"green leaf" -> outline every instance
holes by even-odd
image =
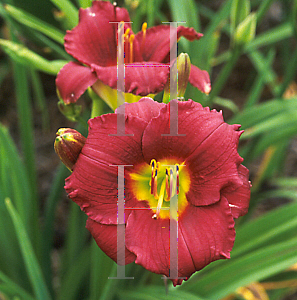
[[[297,261],[297,239],[295,238],[290,240],[270,246],[261,248],[257,251],[254,251],[216,267],[213,271],[208,274],[205,274],[202,278],[194,277],[180,287],[181,289],[196,293],[207,298],[207,299],[214,300],[220,299],[236,291],[237,288],[248,285],[249,283],[262,280],[268,277],[276,274],[286,269]]]
[[[78,9],[73,5],[71,1],[67,0],[50,0],[64,15],[67,21],[68,26],[71,28],[75,27],[78,23]]]
[[[26,231],[25,231],[23,223],[20,218],[19,215],[15,209],[9,198],[6,198],[5,203],[14,225],[18,240],[21,250],[23,257],[31,282],[35,295],[39,299],[50,300],[51,298],[47,288],[44,281],[43,276],[32,246]]]
[[[278,236],[286,237],[286,233],[296,229],[297,233],[297,203],[294,203],[278,208],[262,216],[255,220],[249,222],[240,227],[237,231],[234,248],[231,254],[232,258],[252,251],[264,245],[268,245],[274,242]]]
[[[42,33],[51,38],[57,42],[63,45],[64,43],[64,33],[59,30],[53,26],[43,21],[24,11],[13,6],[6,4],[5,8],[9,15],[15,19],[19,22],[29,27]]]
[[[39,70],[49,74],[56,75],[59,71],[68,61],[60,60],[48,61],[41,56],[30,50],[26,47],[22,45],[8,40],[0,39],[0,45],[7,54],[13,59],[23,65],[28,65]]]
[[[198,296],[185,291],[179,290],[175,288],[170,289],[167,292],[165,286],[149,286],[151,287],[147,287],[136,290],[131,291],[131,290],[127,291],[123,290],[118,293],[119,298],[123,300],[156,300],[154,299],[163,300],[169,300],[167,299],[174,300],[201,300],[205,299]]]
[[[0,291],[2,291],[8,294],[15,295],[17,294],[18,295],[22,297],[21,299],[28,300],[34,300],[34,298],[29,294],[21,287],[14,282],[8,277],[3,273],[0,270],[0,281],[4,284],[0,284]]]

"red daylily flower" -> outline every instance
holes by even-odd
[[[138,102],[125,105],[126,116],[125,123],[126,136],[116,136],[117,128],[117,114],[108,114],[89,120],[89,134],[71,174],[66,180],[65,188],[71,199],[76,202],[88,216],[87,227],[102,250],[115,261],[117,260],[117,227],[118,169],[110,165],[133,165],[125,168],[125,184],[126,264],[134,261],[150,271],[168,276],[170,268],[169,259],[170,249],[169,232],[170,216],[167,209],[170,205],[170,189],[176,185],[178,196],[178,276],[187,278],[213,261],[230,257],[230,253],[235,239],[234,219],[247,213],[250,195],[249,171],[241,164],[243,160],[237,152],[238,141],[241,134],[240,125],[229,125],[224,122],[221,112],[210,110],[191,100],[184,102],[178,102],[178,130],[181,136],[163,136],[170,133],[169,122],[170,104],[158,103],[149,98],[143,98]],[[176,165],[179,173],[174,182],[167,165]],[[182,279],[173,279],[173,285],[181,284]]]
[[[109,22],[130,22],[130,17],[126,9],[113,6],[109,1],[93,1],[92,6],[86,9],[79,9],[79,24],[65,35],[65,50],[79,62],[68,62],[60,71],[56,80],[56,85],[59,93],[66,104],[74,103],[90,85],[103,99],[109,97],[112,89],[117,89],[117,24]],[[125,92],[143,96],[159,93],[163,90],[169,76],[170,26],[166,25],[157,26],[147,29],[144,25],[142,30],[134,35],[130,23],[125,23]],[[190,83],[205,93],[209,93],[211,88],[208,73],[192,65],[189,79]],[[191,41],[199,39],[202,35],[191,28],[180,26],[177,29],[177,38],[184,37]]]

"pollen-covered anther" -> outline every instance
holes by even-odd
[[[132,63],[133,61],[133,42],[135,37],[134,34],[131,34],[129,38],[130,50],[130,61],[128,62]]]

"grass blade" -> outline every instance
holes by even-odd
[[[24,11],[8,4],[4,7],[9,14],[9,15],[22,24],[27,26],[42,33],[51,38],[57,42],[63,45],[64,43],[64,33],[59,30],[53,26],[43,21]]]
[[[19,244],[27,270],[35,295],[37,299],[50,300],[51,298],[47,288],[44,281],[43,276],[32,246],[26,231],[25,232],[24,226],[21,220],[10,199],[6,197],[5,202],[6,206],[9,213],[13,222],[17,236]]]

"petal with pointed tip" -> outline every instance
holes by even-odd
[[[209,94],[211,90],[211,85],[209,75],[207,71],[201,70],[199,68],[192,64],[191,67],[189,79],[190,84],[197,88],[204,93]]]
[[[86,90],[90,86],[94,84],[97,80],[96,73],[92,72],[90,68],[84,66],[76,62],[69,62],[60,70],[57,76],[56,81],[56,85],[60,96],[66,104],[75,103],[79,98]]]

